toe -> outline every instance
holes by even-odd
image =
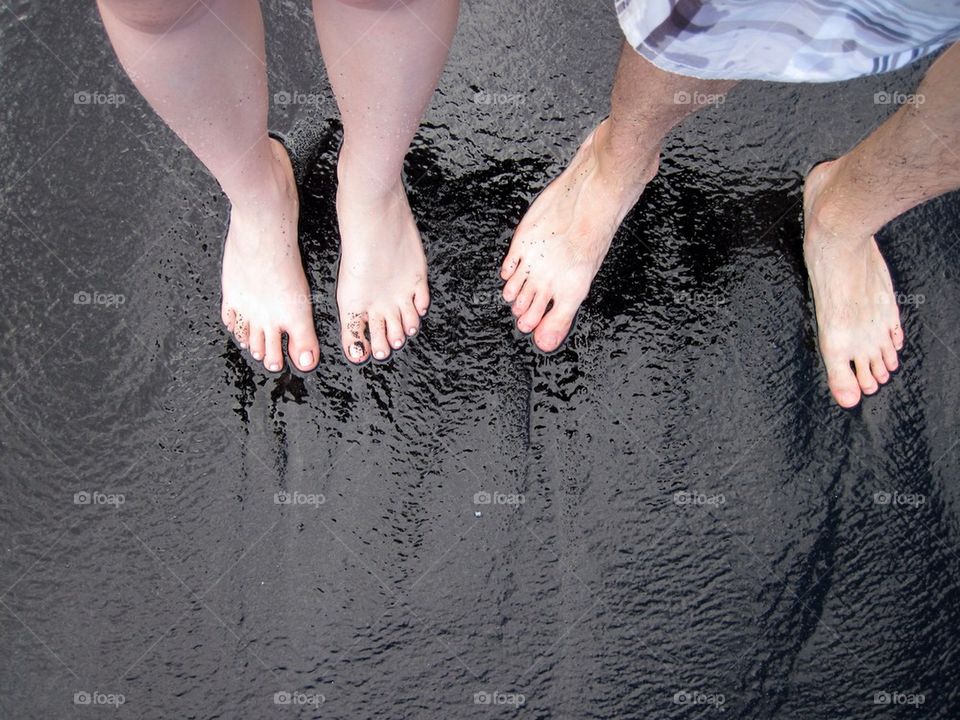
[[[895,350],[891,339],[890,341],[881,345],[881,355],[886,369],[891,373],[897,370],[899,364],[896,350]]]
[[[536,294],[529,307],[517,321],[517,326],[520,331],[524,333],[528,333],[534,330],[541,320],[551,298],[551,293],[544,291]]]
[[[855,358],[854,363],[856,370],[856,376],[863,394],[870,395],[876,393],[879,387],[875,378],[870,370],[870,357],[863,355]]]
[[[312,322],[287,328],[288,342],[288,353],[291,361],[299,370],[307,372],[315,368],[319,361],[319,345]]]
[[[504,300],[508,303],[513,303],[520,294],[528,274],[524,268],[518,268],[507,281],[502,292]]]
[[[396,349],[400,349],[404,344],[406,337],[404,329],[404,323],[402,318],[400,309],[398,308],[385,316],[386,332],[387,339],[391,348]]]
[[[258,361],[263,360],[265,352],[265,338],[263,330],[258,327],[251,328],[250,337],[250,351],[253,358]]]
[[[221,319],[228,331],[232,333],[234,331],[235,313],[233,309],[225,304],[223,304],[221,308]]]
[[[507,255],[501,266],[500,273],[501,278],[505,281],[509,280],[514,274],[520,263],[520,256],[518,243],[512,243]]]
[[[264,365],[269,372],[279,372],[283,366],[282,336],[279,328],[269,328],[264,331],[265,345]]]
[[[430,295],[428,287],[425,283],[415,291],[413,301],[417,314],[422,317],[427,313],[430,303]]]
[[[516,298],[512,303],[511,310],[514,316],[518,318],[524,315],[533,303],[536,296],[536,290],[531,283],[526,283]]]
[[[534,341],[538,348],[545,352],[552,352],[559,347],[568,334],[576,313],[578,305],[561,301],[555,301],[554,305],[537,326],[534,335]]]
[[[836,401],[841,407],[848,408],[854,407],[859,401],[861,396],[860,386],[850,364],[849,358],[843,355],[839,355],[824,358],[827,369],[828,383],[832,394]]]
[[[903,348],[905,337],[901,326],[899,323],[891,329],[890,335],[894,348],[898,351]]]
[[[370,354],[370,346],[366,337],[366,324],[364,314],[358,313],[347,313],[345,317],[341,318],[341,340],[344,353],[350,362],[357,364],[365,362]]]
[[[409,336],[413,336],[419,331],[420,321],[420,314],[415,304],[415,299],[414,301],[406,303],[399,308],[403,332]]]
[[[248,343],[250,332],[249,324],[246,318],[240,313],[236,313],[233,331],[234,337],[239,347],[245,349]]]
[[[378,360],[385,360],[390,354],[390,347],[387,338],[385,320],[383,316],[370,314],[368,326],[370,337],[370,344],[374,358]]]
[[[878,350],[878,354],[870,358],[870,370],[876,381],[880,384],[884,384],[889,380],[890,376],[885,366],[882,356]]]

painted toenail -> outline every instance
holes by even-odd
[[[409,327],[407,330],[407,334],[412,336],[416,334],[417,330],[415,327]]]
[[[280,366],[276,363],[273,363],[269,365],[269,370],[273,372],[276,372],[280,370]]]
[[[362,345],[356,343],[349,348],[349,352],[350,356],[356,359],[360,359],[364,355],[364,351]]]
[[[254,359],[258,360],[258,361],[262,359],[262,357],[260,353],[258,353],[254,352],[253,355]]]
[[[303,367],[307,367],[311,366],[313,361],[313,356],[311,351],[305,351],[300,354],[299,359],[300,365]]]
[[[247,344],[243,342],[241,342],[240,341],[239,346],[241,349],[245,349],[247,348]]]
[[[401,348],[403,344],[403,342],[399,340],[395,340],[393,344],[393,347],[397,349]]]
[[[381,360],[385,358],[386,357],[386,353],[385,352],[381,350],[382,351],[376,351],[374,355],[376,359]]]

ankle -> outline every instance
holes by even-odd
[[[366,205],[377,206],[395,199],[405,194],[400,169],[392,170],[383,169],[353,153],[345,141],[337,160],[338,195],[341,191],[348,193],[351,200]]]
[[[601,172],[606,176],[616,180],[618,184],[642,187],[651,181],[658,171],[660,154],[660,142],[644,142],[642,133],[623,133],[611,118],[607,118],[598,125],[593,135],[593,149]]]
[[[233,183],[223,188],[231,204],[232,211],[247,215],[262,214],[271,214],[277,210],[287,208],[298,201],[297,190],[289,158],[283,146],[271,139],[266,153],[261,153],[250,162],[237,169]]]
[[[808,177],[806,190],[811,194],[806,203],[805,221],[809,230],[805,235],[805,239],[815,238],[820,242],[842,243],[854,249],[867,243],[879,228],[868,225],[866,213],[858,209],[854,197],[857,191],[852,185],[844,156],[835,160],[822,163],[814,168]]]

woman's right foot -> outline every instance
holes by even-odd
[[[400,177],[388,187],[379,186],[365,178],[362,167],[356,173],[347,167],[346,152],[342,149],[338,167],[337,211],[341,242],[341,253],[337,285],[337,301],[340,319],[343,352],[350,362],[361,365],[371,357],[379,361],[385,360],[419,330],[421,317],[426,314],[430,300],[427,282],[427,265],[419,233]]]
[[[319,362],[319,345],[315,331],[310,291],[301,260],[298,241],[298,196],[290,160],[282,143],[270,139],[273,161],[268,177],[258,184],[256,197],[233,201],[223,257],[222,276],[222,320],[241,348],[249,348],[252,356],[272,372],[279,372],[284,364],[282,333],[288,335],[288,353],[294,365],[302,371],[311,371]]]
[[[859,218],[844,217],[831,200],[839,192],[833,180],[842,159],[818,164],[807,176],[804,189],[804,256],[813,292],[818,330],[818,342],[827,371],[829,388],[837,403],[846,408],[856,406],[863,394],[874,394],[898,366],[897,354],[904,342],[896,297],[889,271],[873,236],[861,236],[857,229]]]

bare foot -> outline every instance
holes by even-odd
[[[656,174],[659,163],[659,146],[637,153],[626,163],[613,156],[606,146],[609,120],[604,120],[586,139],[567,168],[541,192],[519,224],[501,269],[501,276],[506,282],[502,295],[512,306],[518,329],[526,333],[533,332],[535,345],[545,352],[556,350],[567,336],[577,311],[606,255],[613,237],[625,216],[637,201],[646,185]]]
[[[337,197],[337,210],[341,241],[341,254],[337,288],[337,300],[340,318],[342,347],[348,360],[356,364],[364,363],[371,355],[377,360],[386,360],[393,350],[402,348],[408,336],[416,335],[430,302],[427,281],[427,267],[420,236],[400,178],[389,188],[376,187],[345,169],[344,151],[341,151]]]
[[[284,365],[282,334],[287,333],[289,355],[296,367],[303,371],[313,370],[319,360],[319,346],[314,327],[310,290],[303,270],[298,243],[298,197],[290,160],[282,144],[271,140],[275,161],[272,182],[265,182],[259,197],[233,203],[223,257],[222,276],[222,320],[242,348],[249,347],[252,356],[273,372],[280,371]]]
[[[804,216],[805,220],[804,257],[813,290],[820,348],[827,371],[829,388],[838,404],[846,408],[856,406],[862,394],[874,394],[898,366],[897,351],[902,348],[904,340],[896,298],[890,274],[873,236],[860,237],[848,229],[855,224],[838,215],[831,204],[831,197],[838,190],[831,182],[842,159],[817,165],[809,174],[804,186]]]

